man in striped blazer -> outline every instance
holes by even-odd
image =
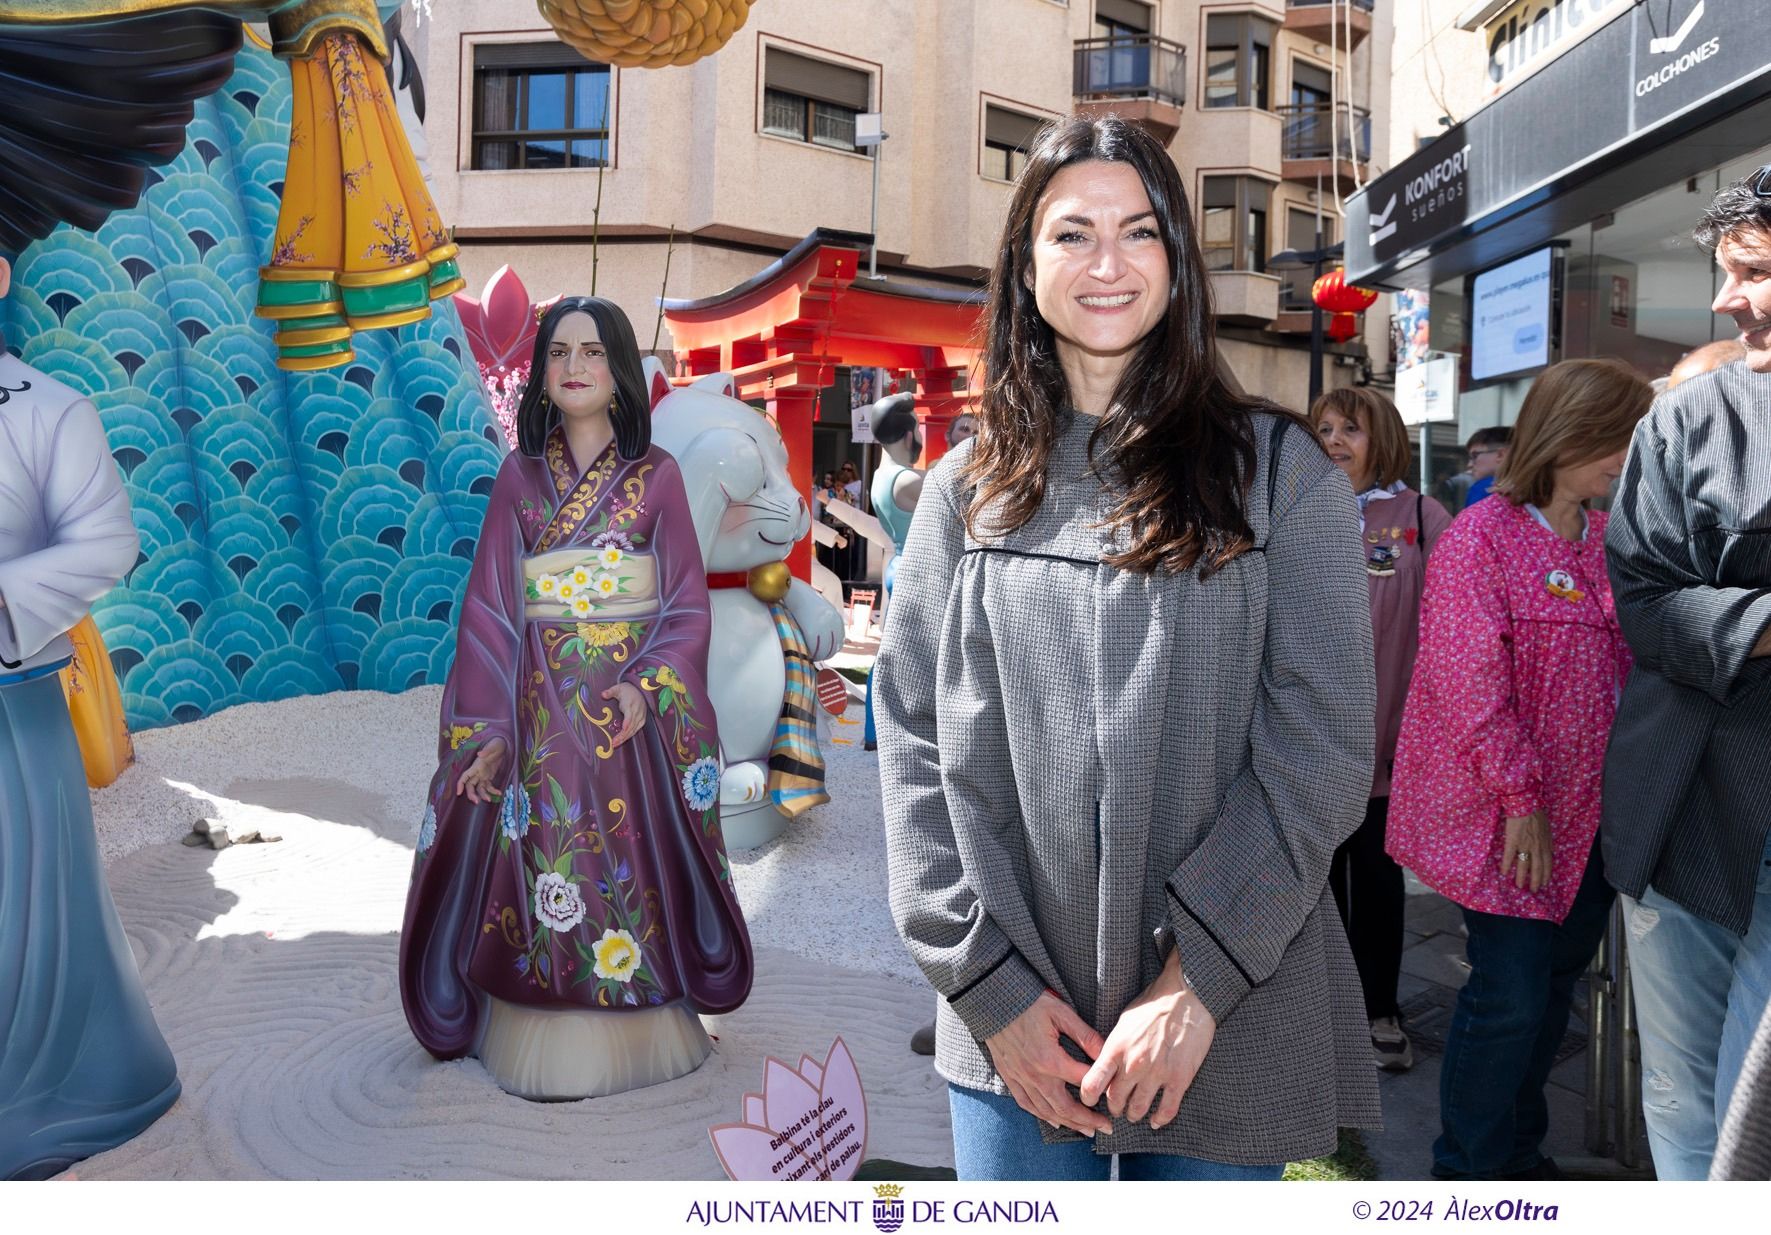
[[[1717,193],[1693,235],[1713,251],[1725,280],[1712,308],[1737,326],[1746,357],[1664,393],[1638,427],[1609,525],[1607,551],[1618,618],[1636,658],[1613,728],[1604,781],[1603,848],[1607,878],[1624,894],[1642,1059],[1645,1115],[1657,1173],[1663,1179],[1705,1179],[1715,1152],[1718,1127],[1771,991],[1771,608],[1771,170],[1771,165]]]

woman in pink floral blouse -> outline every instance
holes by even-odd
[[[1454,1011],[1441,1072],[1442,1134],[1433,1146],[1436,1178],[1544,1178],[1556,1173],[1540,1149],[1549,1118],[1543,1088],[1565,1029],[1573,989],[1604,931],[1611,900],[1595,850],[1603,756],[1630,655],[1616,622],[1604,556],[1604,514],[1586,510],[1587,502],[1605,495],[1621,470],[1631,432],[1653,398],[1650,387],[1625,366],[1612,361],[1580,360],[1557,364],[1540,375],[1527,396],[1493,500],[1469,507],[1443,536],[1428,564],[1418,657],[1397,747],[1386,849],[1396,860],[1464,909],[1471,972]]]

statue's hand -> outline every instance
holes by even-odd
[[[615,733],[611,749],[618,748],[643,729],[647,721],[647,709],[644,697],[638,688],[627,682],[620,682],[601,693],[604,700],[614,700],[623,720],[620,729]]]
[[[841,613],[810,585],[795,579],[790,586],[785,603],[800,626],[807,642],[809,657],[814,662],[821,662],[836,654],[843,646],[845,632]]]
[[[502,796],[502,791],[495,788],[497,772],[507,748],[503,738],[494,738],[479,750],[474,760],[459,778],[456,788],[456,796],[466,794],[471,802],[478,803],[493,801]]]

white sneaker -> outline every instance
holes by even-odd
[[[1414,1063],[1411,1043],[1395,1017],[1376,1018],[1370,1022],[1370,1031],[1374,1049],[1376,1066],[1381,1070],[1396,1072],[1408,1071]]]

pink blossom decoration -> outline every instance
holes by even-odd
[[[514,450],[517,440],[515,413],[528,378],[539,318],[559,297],[534,304],[520,278],[505,264],[488,281],[479,299],[459,291],[452,297],[486,389],[510,447]]]
[[[842,1038],[836,1038],[822,1066],[803,1054],[796,1069],[771,1057],[766,1060],[763,1094],[748,1093],[743,1096],[741,1122],[717,1125],[709,1129],[714,1149],[729,1178],[740,1181],[852,1180],[865,1157],[867,1124],[865,1098],[856,1066]]]

